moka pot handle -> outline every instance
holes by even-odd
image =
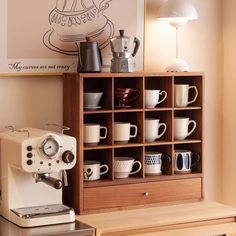
[[[134,40],[135,45],[134,50],[132,54],[133,57],[135,57],[136,53],[137,53],[140,46],[140,40],[139,39],[135,37]]]

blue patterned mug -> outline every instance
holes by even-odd
[[[145,171],[146,175],[160,175],[162,174],[162,170],[168,166],[171,161],[171,159],[168,155],[158,152],[146,152],[145,155],[145,160],[144,158],[145,166]]]

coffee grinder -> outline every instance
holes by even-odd
[[[120,35],[111,39],[110,41],[111,49],[113,57],[111,61],[111,72],[133,72],[134,70],[134,64],[133,59],[138,51],[140,44],[140,42],[138,38],[134,37],[129,37],[124,35],[124,30],[119,30]],[[133,51],[134,52],[131,52],[133,47],[133,45],[135,45]]]
[[[62,204],[62,190],[63,184],[67,186],[66,170],[71,169],[76,164],[76,138],[60,133],[28,127],[19,129],[9,126],[9,131],[0,133],[0,188],[0,214],[5,218],[19,226],[28,227],[75,222],[75,214],[73,209]]]

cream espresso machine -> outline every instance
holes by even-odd
[[[73,209],[62,204],[62,190],[63,184],[67,186],[66,170],[71,169],[76,164],[76,138],[60,133],[28,127],[16,130],[11,125],[8,131],[0,133],[0,214],[5,218],[19,226],[24,227],[30,227],[55,224],[66,223],[75,221],[75,214]]]

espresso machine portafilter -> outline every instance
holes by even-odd
[[[29,227],[62,223],[73,222],[75,219],[75,214],[73,209],[62,204],[62,189],[63,185],[67,185],[66,170],[73,168],[76,163],[76,138],[60,133],[28,127],[17,130],[10,126],[10,130],[0,134],[0,213],[3,217],[16,224],[23,227]]]

